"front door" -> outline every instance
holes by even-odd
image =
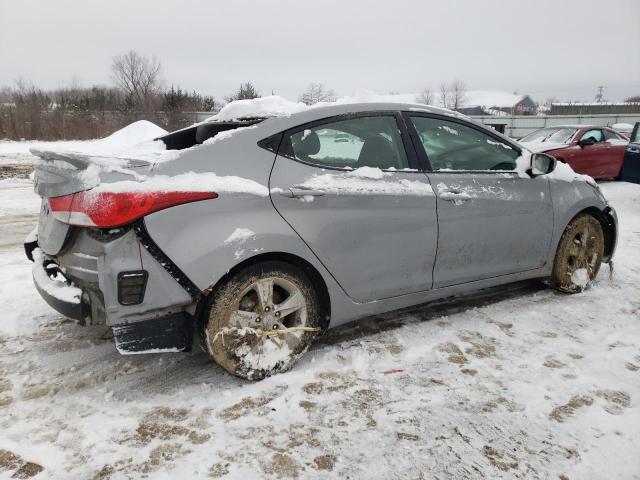
[[[553,226],[553,212],[548,180],[543,177],[532,178],[516,170],[518,160],[522,161],[521,154],[517,147],[473,125],[460,120],[425,114],[408,114],[408,124],[415,126],[414,137],[430,167],[428,175],[437,195],[439,231],[437,258],[434,270],[434,288],[447,286],[539,268],[544,265],[547,257]]]
[[[437,224],[436,199],[427,177],[416,169],[415,158],[410,144],[393,113],[335,117],[296,128],[285,134],[270,177],[271,198],[276,209],[309,247],[351,298],[363,302],[427,290],[432,287],[432,275],[437,243]]]
[[[610,145],[605,140],[604,132],[600,129],[589,129],[582,134],[577,140],[583,142],[589,140],[593,141],[593,143],[580,146],[574,157],[570,159],[570,164],[575,171],[584,174],[597,178],[607,176],[610,151]]]

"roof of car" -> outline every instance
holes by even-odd
[[[556,125],[544,127],[545,128],[575,128],[579,129],[586,128],[600,128],[611,129],[608,127],[596,125],[584,124],[564,124],[562,125]]]
[[[406,103],[384,102],[367,102],[365,103],[338,103],[309,108],[295,113],[280,115],[269,116],[265,122],[259,124],[259,127],[265,131],[271,130],[275,133],[307,123],[335,116],[353,113],[384,111],[411,111],[438,114],[466,120],[472,123],[477,123],[476,121],[467,116],[451,110],[427,105]]]

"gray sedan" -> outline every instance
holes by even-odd
[[[370,103],[324,106],[285,116],[262,118],[250,117],[204,123],[160,138],[170,155],[159,161],[132,158],[107,168],[107,161],[84,155],[37,152],[45,161],[36,168],[35,189],[43,198],[37,236],[25,243],[38,291],[51,306],[68,317],[113,327],[116,346],[121,353],[188,351],[198,338],[214,360],[230,373],[255,380],[290,368],[324,330],[353,320],[457,294],[525,279],[542,278],[562,292],[575,293],[587,287],[597,274],[601,264],[612,260],[617,236],[617,217],[594,182],[543,154],[533,154],[514,141],[457,113],[419,105]]]

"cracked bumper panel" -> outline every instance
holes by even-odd
[[[54,264],[50,264],[48,260],[41,253],[38,249],[32,250],[34,262],[32,268],[32,272],[34,284],[41,297],[53,308],[66,317],[78,320],[84,320],[86,309],[82,302],[82,291],[71,283]]]
[[[122,354],[137,354],[190,351],[192,342],[191,333],[191,317],[185,313],[175,313],[162,318],[123,325],[114,326],[113,330],[116,348]]]
[[[49,261],[55,263],[67,279],[81,291],[80,302],[83,306],[85,313],[84,317],[94,324],[105,323],[110,326],[139,322],[183,312],[193,301],[192,297],[140,243],[134,231],[130,229],[114,229],[111,234],[95,230],[81,228],[75,230],[61,254],[45,258]],[[122,305],[118,293],[118,275],[123,272],[146,270],[148,276],[144,297],[138,305]],[[59,309],[46,298],[48,303],[63,314],[72,318],[76,318]]]

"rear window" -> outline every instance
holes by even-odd
[[[372,115],[326,122],[298,130],[286,136],[281,154],[316,166],[343,169],[369,167],[384,169],[399,169],[408,168],[408,162],[395,118],[390,115]]]
[[[167,150],[179,150],[186,149],[205,142],[208,139],[214,137],[221,132],[249,126],[262,122],[265,118],[258,118],[244,121],[220,122],[214,122],[204,123],[173,132],[159,138],[166,146]]]

